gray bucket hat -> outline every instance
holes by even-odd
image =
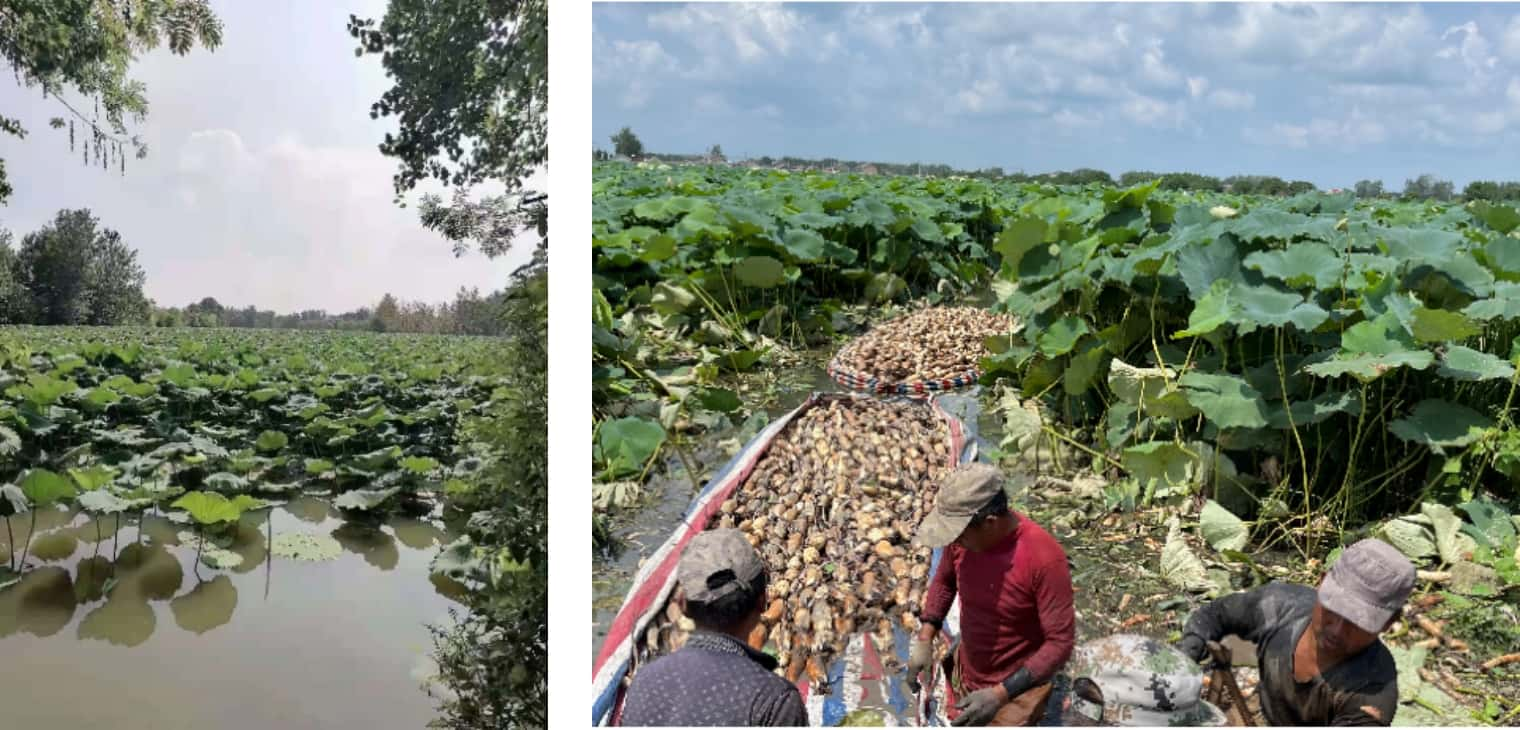
[[[1323,608],[1337,614],[1365,631],[1374,634],[1380,633],[1397,611],[1403,607],[1414,587],[1416,571],[1412,563],[1391,544],[1368,537],[1345,549],[1328,573],[1318,589],[1318,599]]]
[[[741,531],[733,528],[719,528],[698,533],[686,546],[677,566],[677,581],[687,600],[702,603],[711,603],[737,591],[748,591],[756,578],[766,569],[759,555]]]
[[[973,462],[961,466],[950,474],[937,494],[934,507],[920,525],[915,538],[916,544],[933,548],[939,548],[954,542],[966,528],[975,514],[990,502],[1003,487],[1003,476],[999,469],[987,463]]]
[[[1179,650],[1159,640],[1132,634],[1116,634],[1087,642],[1075,648],[1065,673],[1073,679],[1088,678],[1098,685],[1103,697],[1101,716],[1104,724],[1124,726],[1225,726],[1229,720],[1221,709],[1202,699],[1203,668]],[[1099,714],[1096,708],[1078,707],[1083,701],[1073,696],[1073,711],[1092,717]]]

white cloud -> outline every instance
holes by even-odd
[[[679,34],[694,44],[709,51],[727,56],[737,55],[739,60],[749,63],[762,61],[772,56],[788,56],[806,25],[798,13],[779,4],[765,3],[713,4],[696,3],[650,15],[648,22],[650,28]]]
[[[1502,35],[1501,46],[1504,55],[1508,58],[1520,58],[1520,13],[1511,19]]]
[[[1163,100],[1139,94],[1134,94],[1120,106],[1121,113],[1131,120],[1143,125],[1155,127],[1180,127],[1186,115],[1181,105],[1167,102]]]
[[[1308,147],[1309,131],[1307,127],[1282,123],[1274,123],[1267,130],[1249,126],[1243,130],[1242,135],[1248,142],[1269,146],[1279,146],[1297,149]]]
[[[1302,149],[1310,147],[1334,147],[1342,149],[1384,143],[1388,138],[1387,128],[1379,121],[1365,114],[1358,108],[1353,108],[1345,119],[1314,118],[1306,124],[1276,123],[1265,129],[1249,127],[1242,131],[1246,140],[1257,144]]]
[[[1190,97],[1195,98],[1201,97],[1208,89],[1209,83],[1207,78],[1199,76],[1197,77],[1191,76],[1187,78],[1187,85]]]
[[[692,107],[695,112],[709,116],[727,116],[734,111],[732,106],[722,94],[716,93],[704,93],[695,98]]]
[[[1156,42],[1142,54],[1139,76],[1142,80],[1154,86],[1165,88],[1177,86],[1182,80],[1182,75],[1166,63],[1164,51],[1160,42]]]
[[[1075,112],[1068,108],[1062,108],[1050,118],[1056,125],[1064,129],[1070,130],[1091,129],[1099,126],[1103,123],[1101,116],[1096,114],[1089,115]]]
[[[1231,89],[1221,88],[1215,90],[1208,95],[1208,102],[1215,107],[1233,110],[1247,110],[1253,108],[1255,104],[1255,96],[1248,92],[1244,92]]]

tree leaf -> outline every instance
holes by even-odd
[[[1438,454],[1443,454],[1445,449],[1465,446],[1477,440],[1484,429],[1491,428],[1493,421],[1469,407],[1438,399],[1427,399],[1417,403],[1410,415],[1391,422],[1389,431],[1403,440],[1425,444]]]
[[[1249,529],[1245,522],[1212,499],[1206,502],[1200,514],[1200,531],[1206,542],[1217,551],[1231,550],[1236,551],[1243,550],[1248,543]]]

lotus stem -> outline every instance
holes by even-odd
[[[198,581],[203,580],[199,574],[200,558],[203,545],[205,540],[202,534],[202,527],[198,524],[195,532],[197,549],[194,564],[193,571]]]
[[[16,570],[15,564],[14,541],[10,516],[7,516],[3,519],[5,520],[8,539],[8,560],[9,566],[12,571]]]
[[[29,553],[30,543],[35,532],[36,516],[37,509],[32,509],[31,514],[30,526],[28,530],[26,543],[24,547],[19,570],[24,574],[26,567],[26,563]]]

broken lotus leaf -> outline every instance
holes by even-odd
[[[381,505],[388,499],[399,492],[399,487],[380,490],[352,490],[341,495],[332,502],[334,506],[341,509],[360,510],[367,511],[375,509]]]
[[[1170,520],[1167,538],[1161,553],[1160,564],[1160,573],[1165,580],[1182,589],[1192,592],[1204,592],[1215,588],[1202,562],[1192,551],[1183,537],[1179,520],[1175,516]]]

